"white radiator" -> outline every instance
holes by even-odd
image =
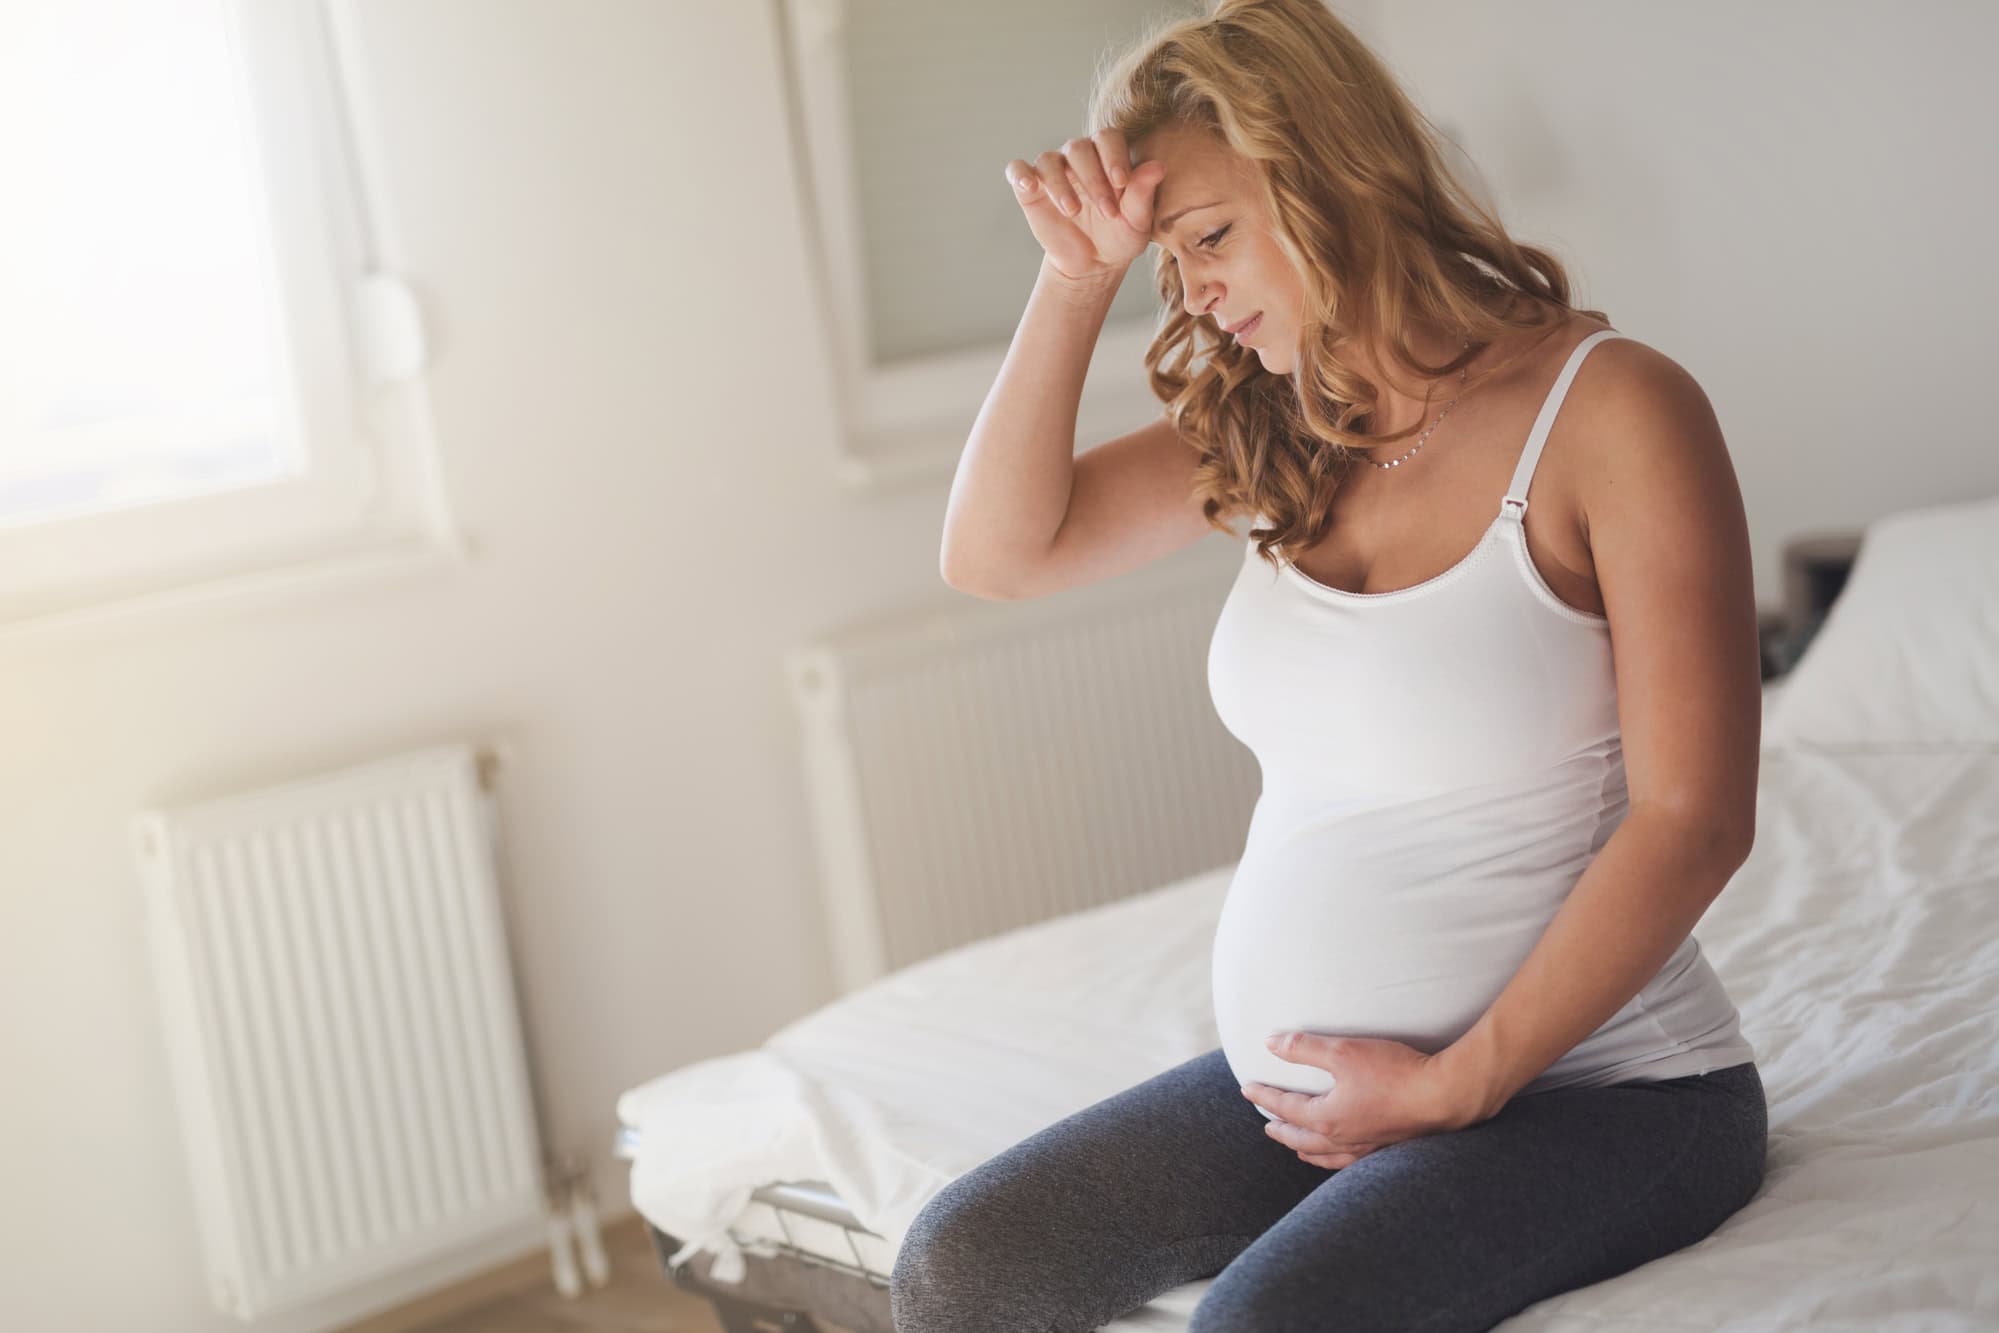
[[[297,1308],[407,1270],[498,1232],[539,1231],[543,1212],[540,1152],[493,865],[491,813],[480,787],[480,758],[467,746],[444,746],[219,800],[138,815],[132,826],[148,904],[157,978],[213,1296],[219,1308],[245,1319]]]
[[[1239,858],[1261,779],[1255,759],[1220,723],[1207,692],[1206,661],[1215,621],[1241,558],[1239,544],[1225,566],[1182,559],[1038,600],[990,603],[966,596],[936,614],[846,629],[794,651],[787,666],[803,726],[803,757],[839,987],[843,992],[955,945],[1166,884]]]

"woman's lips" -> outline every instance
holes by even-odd
[[[1233,335],[1238,343],[1246,342],[1250,336],[1258,329],[1263,316],[1261,311]]]

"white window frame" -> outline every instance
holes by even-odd
[[[461,565],[470,551],[444,500],[421,370],[426,359],[422,322],[410,291],[382,264],[383,219],[367,206],[382,199],[367,96],[351,16],[342,0],[221,0],[251,116],[271,263],[284,335],[278,374],[306,464],[302,473],[279,481],[0,529],[0,641],[151,618],[178,608],[255,596],[283,599],[304,588],[363,577]]]
[[[870,348],[866,252],[857,150],[850,134],[850,102],[845,73],[853,0],[768,0],[780,32],[796,143],[814,235],[811,256],[841,419],[833,437],[838,482],[854,492],[879,491],[950,478],[1010,347],[1010,339],[965,349],[931,352],[879,363]],[[1079,444],[1120,434],[1159,416],[1162,407],[1142,361],[1155,335],[1153,315],[1106,320],[1093,349],[1078,407],[1076,437]],[[1141,283],[1151,284],[1150,257],[1136,265]]]

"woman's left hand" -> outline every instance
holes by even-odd
[[[1333,1087],[1321,1094],[1286,1091],[1256,1081],[1245,1085],[1244,1096],[1279,1118],[1265,1128],[1273,1138],[1295,1149],[1303,1161],[1331,1168],[1341,1168],[1378,1149],[1406,1139],[1453,1130],[1477,1122],[1464,1089],[1456,1086],[1437,1057],[1394,1040],[1289,1032],[1271,1039],[1270,1049],[1285,1060],[1323,1069],[1334,1075]]]

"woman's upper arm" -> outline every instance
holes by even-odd
[[[1592,561],[1609,624],[1630,800],[1679,814],[1730,841],[1752,837],[1761,712],[1761,663],[1747,519],[1738,483],[1713,407],[1693,376],[1669,358],[1647,347],[1622,360],[1619,374],[1607,379],[1592,416],[1591,446],[1578,474],[1578,495]]]

